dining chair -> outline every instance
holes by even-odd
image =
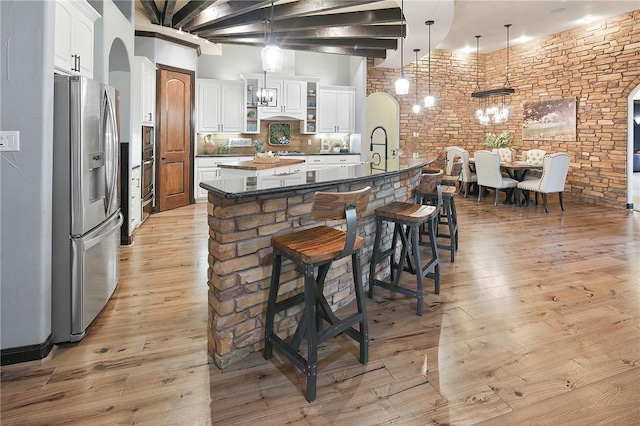
[[[533,150],[523,151],[521,160],[533,165],[543,165],[543,160],[546,154],[546,151],[541,149],[531,149]]]
[[[466,149],[456,146],[446,147],[447,155],[451,154],[460,157],[462,161],[461,180],[461,187],[464,187],[464,197],[466,198],[470,189],[471,185],[477,183],[477,178],[476,173],[472,171],[469,162],[469,153]]]
[[[479,193],[478,201],[481,201],[482,197],[483,187],[494,188],[496,193],[494,205],[497,205],[499,200],[499,191],[503,189],[512,191],[517,187],[518,181],[511,178],[502,176],[500,168],[500,157],[497,151],[492,152],[484,150],[474,152],[475,163]]]
[[[511,163],[514,158],[514,151],[510,148],[499,148],[495,149],[495,147],[492,152],[497,152],[499,155],[500,161],[506,163]]]
[[[522,161],[526,162],[530,164],[538,166],[542,166],[544,157],[546,155],[546,151],[541,149],[531,149],[533,150],[524,151],[522,154]],[[525,180],[533,180],[540,179],[542,175],[541,170],[529,170],[525,177]],[[536,205],[537,203],[537,192],[536,194]]]
[[[559,193],[559,200],[562,211],[564,211],[563,198],[564,185],[567,177],[570,158],[567,153],[555,153],[544,157],[542,177],[538,179],[525,180],[517,184],[517,188],[520,189],[520,200],[522,197],[522,191],[533,191],[542,194],[546,213],[549,213],[548,206],[547,194],[552,193]]]

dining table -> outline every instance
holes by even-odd
[[[512,162],[500,162],[500,170],[506,172],[509,177],[520,182],[524,181],[530,170],[543,170],[543,165],[534,164],[523,161],[514,161]],[[518,203],[515,199],[515,190],[513,191],[507,191],[507,196],[503,204],[509,204]],[[524,198],[522,201],[522,205],[528,205],[532,203],[529,196],[529,191],[524,191]],[[469,162],[471,168],[475,173],[475,159],[470,157]]]

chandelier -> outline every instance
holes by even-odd
[[[476,118],[481,124],[486,125],[493,123],[503,123],[507,121],[509,117],[509,110],[505,102],[506,96],[515,93],[515,89],[512,88],[509,81],[509,29],[512,24],[504,24],[507,31],[507,42],[506,79],[503,88],[482,91],[480,90],[479,81],[479,43],[480,35],[476,35],[476,91],[472,93],[472,98],[478,98],[478,108],[475,113]],[[501,97],[501,103],[496,103],[497,97]]]

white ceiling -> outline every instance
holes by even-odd
[[[640,9],[640,0],[624,1],[602,0],[598,1],[574,0],[541,1],[527,0],[495,1],[473,0],[456,0],[453,21],[450,31],[437,48],[447,50],[458,50],[469,46],[475,51],[475,35],[480,35],[480,53],[492,52],[506,47],[506,30],[503,24],[512,24],[510,31],[510,45],[516,44],[519,37],[526,36],[536,39],[588,24],[583,18],[589,16],[595,22],[627,12]]]

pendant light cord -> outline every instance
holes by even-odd
[[[428,76],[428,94],[431,95],[431,42],[431,26],[433,23],[433,21],[427,21],[428,23]]]
[[[403,4],[404,0],[402,0],[401,3],[401,77],[404,77],[403,68],[403,53],[404,27],[404,23]]]
[[[506,64],[506,76],[505,87],[508,88],[510,87],[509,76],[509,50],[510,52],[509,43],[509,29],[512,24],[508,24],[504,25],[507,30],[507,43]]]
[[[421,49],[414,49],[416,59],[415,74],[415,104],[418,104],[418,53]]]
[[[481,36],[482,35],[476,35],[476,86],[476,91],[478,92],[480,91],[479,80],[479,40]]]
[[[270,33],[269,44],[272,44],[273,42],[273,30],[274,12],[274,1],[272,0],[271,5],[271,9],[270,28]]]

